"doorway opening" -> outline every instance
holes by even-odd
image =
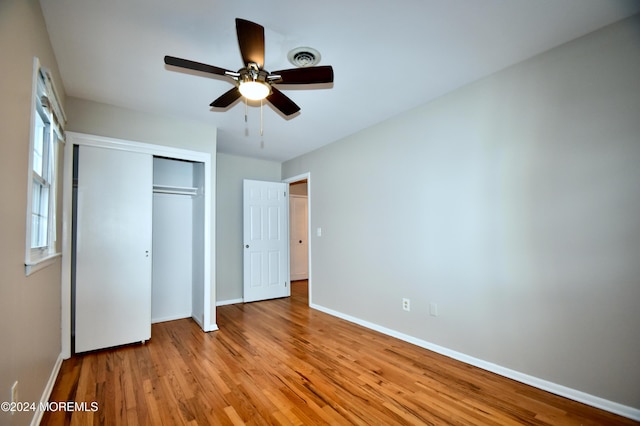
[[[312,284],[311,269],[311,240],[310,225],[311,221],[310,208],[310,175],[307,173],[284,180],[284,182],[289,184],[289,239],[290,273],[291,287],[305,287],[308,294],[307,302],[310,306],[312,302],[311,282]]]

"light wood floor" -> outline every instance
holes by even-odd
[[[152,340],[144,345],[134,345],[77,356],[64,362],[50,401],[98,402],[98,412],[45,413],[42,425],[146,425],[333,424],[388,425],[405,424],[509,425],[619,425],[637,423],[530,387],[307,308],[306,282],[293,284],[291,298],[219,307],[217,321],[220,331],[204,334],[192,320],[180,320],[152,325]]]

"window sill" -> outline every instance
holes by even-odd
[[[25,262],[25,275],[28,276],[35,272],[45,268],[55,262],[56,258],[60,257],[62,253],[52,253],[41,258],[33,261]]]

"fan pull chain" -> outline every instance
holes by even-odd
[[[249,122],[248,121],[248,101],[246,97],[244,98],[245,102],[245,113],[244,117],[245,119],[245,123]]]
[[[263,136],[264,132],[263,129],[263,102],[261,99],[260,104],[260,137],[261,135],[260,148],[263,149],[264,149],[264,141]]]
[[[260,100],[260,134],[262,138],[264,132],[263,131],[263,100]]]

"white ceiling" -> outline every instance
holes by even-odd
[[[40,0],[67,95],[132,109],[206,122],[218,127],[218,152],[284,161],[332,142],[419,105],[463,85],[640,11],[640,2],[635,0],[296,0],[178,0]],[[264,25],[266,43],[265,70],[294,68],[286,59],[288,51],[299,46],[310,46],[320,51],[323,65],[333,65],[336,80],[332,87],[283,91],[302,108],[300,114],[287,121],[268,105],[263,109],[264,135],[260,137],[260,107],[249,107],[246,124],[244,103],[240,102],[223,111],[212,111],[208,104],[233,86],[224,78],[179,71],[162,63],[166,54],[234,70],[242,67],[235,31],[236,16]]]

